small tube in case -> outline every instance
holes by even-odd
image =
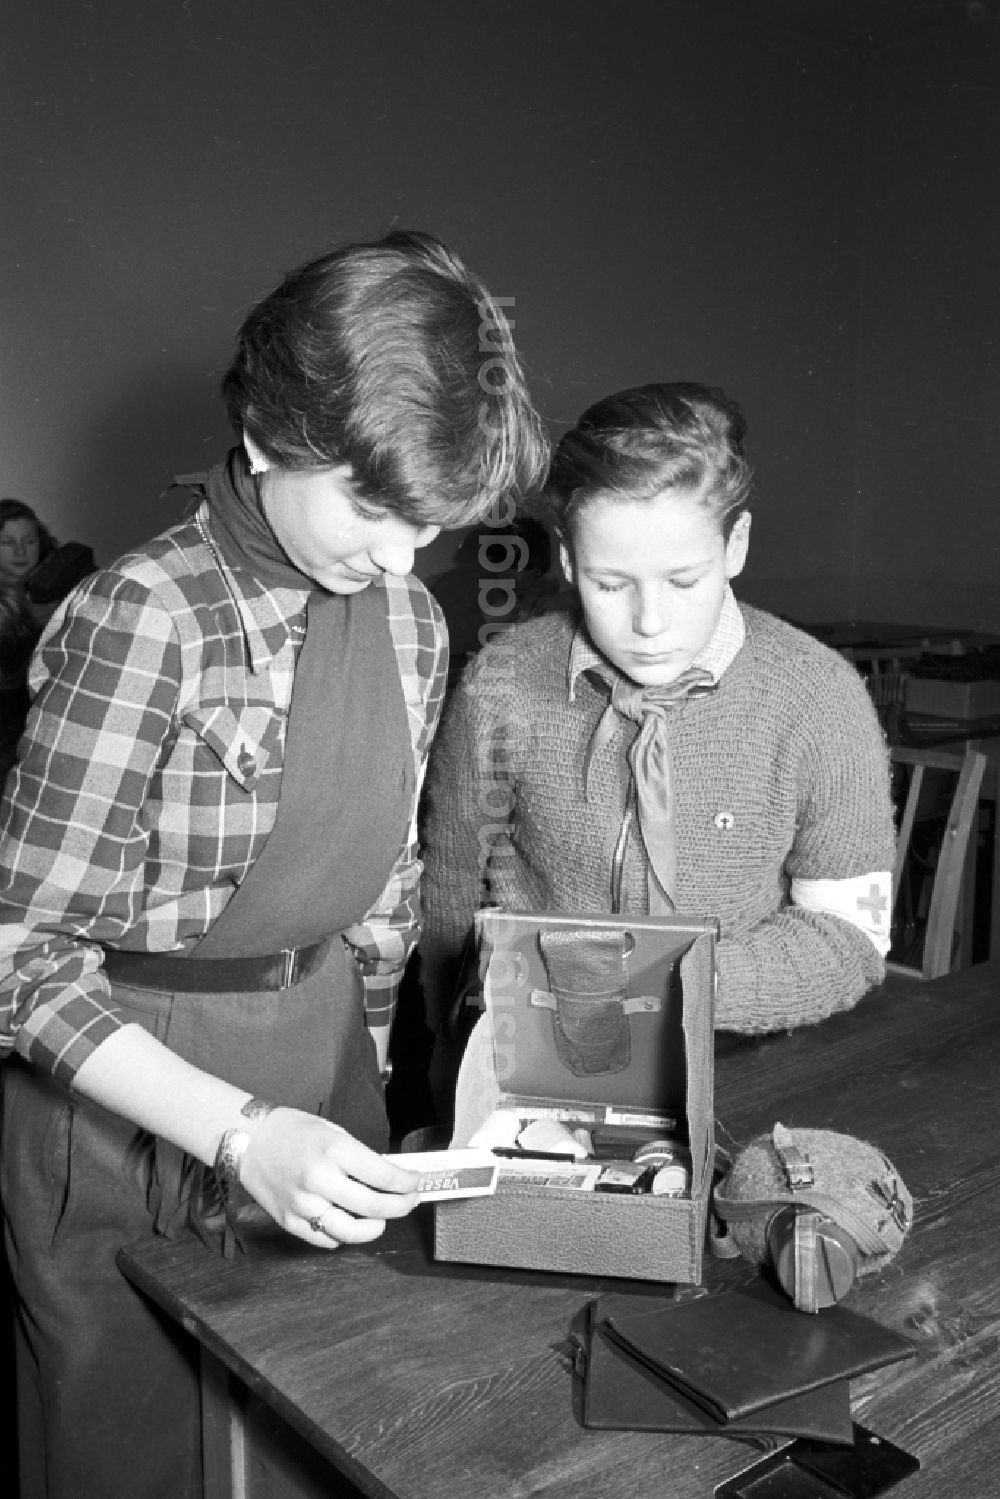
[[[635,1162],[652,1166],[654,1170],[650,1191],[656,1196],[683,1196],[688,1192],[690,1185],[690,1174],[684,1156],[670,1140],[656,1140],[643,1145],[636,1150],[633,1158]]]
[[[679,1197],[687,1195],[690,1187],[690,1177],[687,1167],[677,1160],[660,1166],[655,1172],[650,1189],[651,1193],[655,1196]]]
[[[640,1195],[650,1191],[655,1172],[655,1166],[635,1163],[630,1161],[613,1161],[606,1164],[601,1171],[595,1189],[598,1192]]]

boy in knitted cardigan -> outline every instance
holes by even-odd
[[[729,587],[748,554],[752,473],[743,452],[743,415],[720,391],[692,384],[657,384],[622,391],[592,406],[556,448],[548,483],[563,567],[579,606],[505,629],[499,624],[452,696],[429,768],[425,813],[425,925],[421,974],[432,1021],[441,1027],[453,1003],[474,911],[482,905],[535,911],[681,913],[719,918],[717,1027],[751,1034],[791,1028],[848,1008],[883,977],[889,934],[894,833],[887,747],[863,684],[854,667],[814,639],[771,615],[737,603]]]

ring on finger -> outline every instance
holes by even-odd
[[[323,1235],[335,1243],[339,1242],[326,1226],[321,1215],[317,1215],[308,1220],[308,1225],[313,1232]]]

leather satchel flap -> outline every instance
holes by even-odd
[[[594,997],[625,998],[628,989],[627,955],[633,945],[631,938],[624,929],[597,929],[583,927],[540,931],[538,941],[552,990],[578,997]]]
[[[602,1429],[727,1434],[768,1433],[848,1445],[853,1441],[849,1381],[837,1379],[817,1390],[776,1401],[764,1411],[725,1424],[637,1360],[606,1333],[606,1320],[660,1311],[669,1316],[677,1304],[634,1295],[611,1293],[589,1303],[587,1323],[576,1368],[583,1383],[583,1413],[585,1426]]]
[[[796,1311],[782,1294],[761,1282],[749,1288],[705,1297],[652,1313],[609,1318],[605,1325],[610,1336],[648,1369],[721,1421],[754,1415],[780,1401],[915,1356],[915,1348],[907,1339],[869,1318],[837,1305],[811,1316]]]

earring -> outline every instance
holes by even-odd
[[[256,475],[266,472],[270,466],[268,459],[258,447],[250,436],[244,430],[243,435],[243,443],[249,462],[250,473]]]

